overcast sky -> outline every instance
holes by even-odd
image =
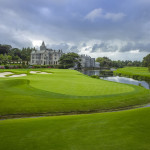
[[[9,44],[15,47],[21,48],[24,47],[39,47],[44,40],[48,48],[61,49],[65,52],[76,52],[80,54],[87,54],[95,58],[99,57],[106,56],[114,60],[140,60],[150,52],[150,0],[81,0],[0,0],[0,44]]]

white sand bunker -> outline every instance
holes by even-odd
[[[7,76],[6,75],[10,75],[12,76],[8,76],[9,77],[17,77],[28,76],[26,74],[22,74],[16,75],[15,74],[11,72],[2,72],[4,73],[0,73],[0,77],[7,77]],[[11,75],[13,74],[15,75]]]
[[[6,77],[6,75],[10,75],[14,73],[8,72],[2,72],[1,74],[0,72],[0,77]]]
[[[38,71],[30,71],[31,74],[53,74],[51,73],[44,72]]]
[[[27,74],[20,74],[18,75],[12,75],[8,77],[20,77],[27,76]]]

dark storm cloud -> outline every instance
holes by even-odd
[[[103,52],[111,52],[109,51],[114,52],[118,50],[118,49],[117,45],[112,45],[108,43],[104,42],[100,43],[102,44],[94,44],[92,48],[92,51],[90,52],[94,52],[98,51]]]
[[[72,51],[77,52],[83,48],[87,51],[91,51],[92,53],[101,52],[113,52],[117,51],[124,52],[130,51],[138,48],[140,52],[149,52],[150,43],[149,45],[150,29],[150,0],[128,0],[124,1],[112,0],[81,0],[25,0],[27,1],[15,0],[12,1],[8,0],[0,0],[0,44],[6,43],[14,45],[15,47],[19,47],[32,46],[33,41],[38,40],[43,40],[51,46],[51,48],[58,49],[62,49],[66,52]],[[94,40],[101,41],[88,46],[88,42]],[[120,44],[112,44],[116,40],[120,41]],[[123,41],[126,44],[122,44]],[[121,45],[120,47],[117,45]]]
[[[77,46],[73,45],[73,46],[65,43],[61,43],[59,44],[55,44],[49,45],[48,43],[47,47],[50,48],[57,50],[62,49],[60,50],[64,50],[62,51],[66,53],[69,52],[74,52],[78,53],[79,51]]]
[[[150,52],[150,43],[146,44],[140,43],[133,43],[129,42],[119,50],[121,51],[119,52],[126,52],[130,50],[139,50],[141,52]]]

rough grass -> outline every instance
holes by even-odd
[[[107,113],[96,114],[86,115],[64,116],[56,117],[32,118],[28,119],[12,119],[0,121],[0,149],[3,150],[49,150],[110,150],[150,150],[150,122],[149,118],[150,112],[150,108],[141,108],[143,109],[138,109],[119,112]]]
[[[144,104],[150,102],[150,91],[138,86],[129,85],[96,79],[91,78],[76,71],[71,70],[51,69],[35,69],[41,71],[52,72],[52,74],[45,75],[35,74],[30,74],[29,69],[20,69],[16,70],[5,70],[7,71],[11,71],[18,74],[26,73],[29,74],[25,77],[13,78],[0,78],[0,115],[15,114],[24,114],[47,113],[75,112],[94,111],[104,111],[117,109],[129,107],[136,105]]]
[[[147,67],[124,67],[126,68],[116,69],[118,70],[114,71],[114,74],[116,74],[130,77],[141,80],[146,80],[150,81],[150,72],[149,72]]]

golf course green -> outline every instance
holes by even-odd
[[[31,74],[29,69],[20,69],[16,70],[7,70],[7,72],[12,72],[15,74],[27,74],[27,76],[21,77],[14,77],[16,78],[6,77],[0,78],[0,116],[6,115],[25,114],[31,115],[43,113],[55,114],[58,113],[69,113],[73,112],[77,113],[88,112],[98,112],[109,111],[119,109],[129,108],[136,105],[146,104],[146,103],[150,102],[150,91],[138,86],[124,84],[106,81],[99,79],[94,79],[88,76],[82,74],[77,71],[72,70],[50,69],[38,69],[40,71],[48,72],[52,74]],[[37,69],[33,71],[38,71]],[[3,72],[4,70],[0,71]]]
[[[138,106],[145,104],[150,103],[150,91],[142,87],[138,86],[118,83],[107,81],[100,79],[95,79],[77,72],[79,71],[60,69],[18,69],[14,70],[1,70],[0,73],[0,130],[0,150],[78,150],[149,150],[150,144],[150,132],[149,128],[150,124],[149,118],[150,112],[150,107],[132,109],[128,110],[112,112],[112,111],[132,108]],[[27,76],[11,77],[13,74],[17,75],[23,74]],[[19,119],[10,119],[14,117],[17,118],[16,116],[23,117]],[[54,116],[44,117],[47,115],[54,115]],[[2,74],[8,74],[2,77]],[[31,116],[31,118],[22,118]],[[94,113],[96,112],[104,112],[102,113]],[[92,113],[90,114],[83,114],[85,113]],[[39,116],[36,119],[35,116]],[[56,116],[57,115],[63,115],[61,116]]]

